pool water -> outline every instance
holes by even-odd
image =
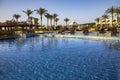
[[[120,80],[120,43],[118,42],[108,41],[104,41],[84,40],[80,39],[60,38],[55,38],[45,37],[39,36],[41,37],[36,37],[23,39],[19,39],[13,40],[15,39],[8,40],[4,40],[0,41],[0,80]]]

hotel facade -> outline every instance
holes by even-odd
[[[99,26],[100,25],[100,26],[107,26],[107,27],[112,27],[112,26],[120,26],[120,17],[117,18],[113,18],[113,23],[112,23],[112,18],[108,18],[108,19],[101,19],[99,21],[95,21],[96,24],[96,26]],[[113,24],[113,25],[112,25]]]

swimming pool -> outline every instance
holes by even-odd
[[[14,40],[14,39],[0,41],[0,80],[119,80],[120,78],[120,42],[106,41],[97,41],[81,39],[62,38],[58,38],[48,37],[39,36],[39,37],[28,38],[24,39],[18,39]]]

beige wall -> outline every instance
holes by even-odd
[[[117,23],[120,22],[120,19],[114,18],[113,19],[113,24],[116,26],[120,25]],[[106,24],[109,24],[107,25],[112,26],[112,18],[108,18],[110,19],[106,19]],[[96,25],[100,24],[101,25],[105,24],[105,19],[100,19],[99,23],[95,21]]]

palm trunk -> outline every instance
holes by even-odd
[[[29,17],[28,15],[28,19],[29,21]]]
[[[49,19],[47,17],[47,28],[49,24],[48,25]]]
[[[41,27],[42,25],[42,16],[40,17],[41,21]]]
[[[117,24],[119,27],[119,15],[117,15]]]
[[[28,20],[29,28],[30,30],[30,22],[29,21],[30,17],[28,15]]]
[[[66,28],[67,26],[67,21],[66,23]]]
[[[48,26],[49,19],[47,17],[47,27],[45,28],[49,29]]]
[[[18,23],[18,19],[16,19],[17,24]]]
[[[50,27],[51,23],[51,19],[49,19],[48,24],[49,22],[49,26],[48,27],[50,32],[51,28],[51,25]]]
[[[28,24],[29,22],[29,15],[28,17]]]
[[[50,21],[51,25],[52,26],[50,26],[53,31],[52,22],[52,18]]]
[[[55,25],[55,17],[54,19],[54,27]]]
[[[52,26],[52,18],[51,20],[50,24],[51,22],[51,28]]]
[[[56,23],[55,30],[57,27],[57,20]]]
[[[57,25],[57,20],[56,22],[56,27]]]
[[[16,25],[18,28],[18,19],[16,19]]]

